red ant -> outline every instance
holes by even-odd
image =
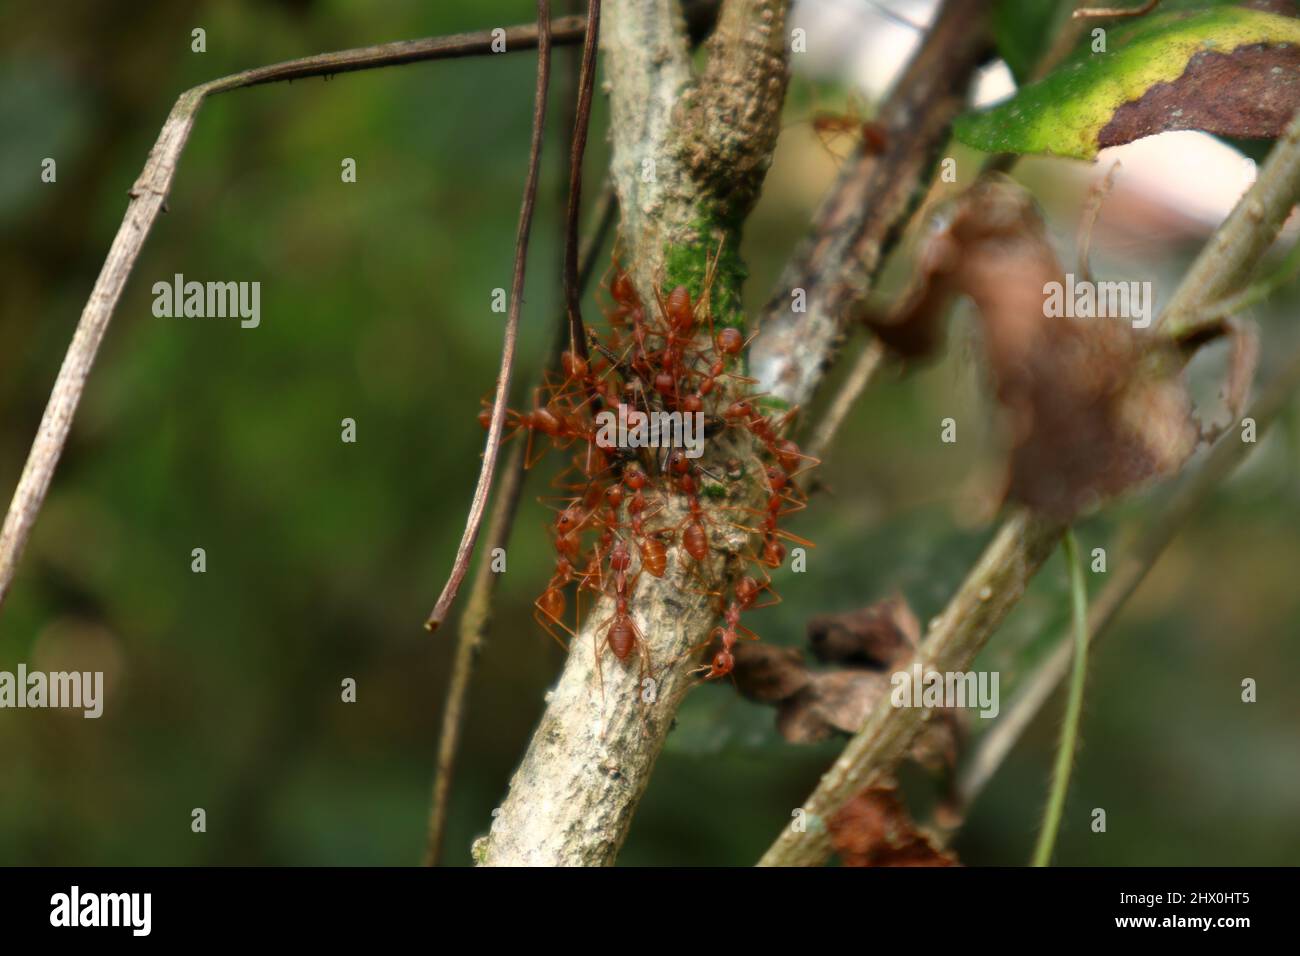
[[[696,669],[693,673],[702,674],[706,681],[729,675],[735,667],[734,648],[740,636],[757,641],[759,636],[739,623],[741,612],[772,606],[780,602],[781,598],[771,587],[771,579],[765,574],[762,582],[751,576],[745,575],[738,579],[733,588],[733,597],[723,614],[724,623],[714,628],[702,646],[712,645],[716,640],[721,642],[720,648],[714,653],[709,664]],[[765,590],[772,594],[774,599],[760,604],[756,603],[758,596]]]
[[[671,452],[668,458],[668,471],[676,477],[679,490],[688,499],[689,513],[681,523],[685,528],[681,536],[681,548],[701,567],[707,559],[709,551],[709,539],[704,527],[706,517],[699,500],[698,485],[695,475],[695,467],[680,449]]]
[[[560,555],[556,561],[556,569],[542,594],[534,602],[534,620],[546,630],[567,651],[567,644],[552,630],[551,623],[556,624],[571,636],[576,638],[576,633],[563,622],[567,604],[563,589],[567,584],[581,577],[567,557]]]
[[[611,650],[618,661],[623,662],[636,650],[640,653],[642,675],[648,673],[650,666],[648,650],[642,632],[632,616],[630,609],[630,594],[635,588],[639,573],[629,579],[628,574],[631,564],[631,554],[625,542],[620,538],[615,544],[610,554],[610,564],[615,602],[615,612],[595,627],[595,669],[601,681],[601,690],[603,699],[603,672],[601,666],[604,648]],[[608,622],[608,626],[602,642],[600,635]]]
[[[847,135],[860,139],[865,154],[876,155],[884,153],[889,144],[888,134],[883,124],[875,121],[866,121],[854,114],[817,113],[812,120],[813,128],[828,151],[835,155],[830,148],[830,139],[839,135]]]

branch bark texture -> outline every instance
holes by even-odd
[[[701,288],[707,262],[721,248],[734,257],[741,223],[756,198],[776,139],[785,84],[785,0],[727,0],[722,4],[701,77],[692,75],[686,29],[676,0],[621,0],[605,8],[601,40],[611,101],[612,175],[621,207],[620,252],[641,297],[652,310],[657,290],[678,282]],[[475,858],[484,865],[609,865],[615,860],[683,696],[696,680],[689,674],[717,617],[716,598],[701,592],[700,576],[722,591],[739,569],[748,534],[732,527],[723,512],[710,509],[711,558],[699,572],[690,570],[673,547],[665,577],[639,576],[629,605],[645,644],[647,664],[620,663],[603,647],[614,608],[609,597],[588,611],[543,716],[488,835],[475,844]],[[722,267],[714,279],[712,302],[739,302],[739,271]],[[702,462],[717,464],[750,438],[747,433],[712,439]],[[688,512],[680,495],[671,494],[656,518],[656,525],[674,527]]]

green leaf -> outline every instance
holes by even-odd
[[[1181,117],[1182,109],[1169,109],[1171,90],[1159,88],[1161,117],[1141,116],[1126,135],[1112,132],[1103,143],[1101,135],[1123,106],[1136,103],[1160,84],[1176,84],[1197,54],[1231,54],[1241,48],[1264,45],[1286,59],[1287,66],[1265,71],[1257,83],[1268,84],[1270,72],[1295,80],[1291,60],[1300,41],[1300,20],[1250,9],[1225,6],[1193,13],[1170,12],[1144,17],[1106,30],[1107,53],[1092,53],[1089,44],[1043,81],[1022,88],[1013,98],[987,110],[960,117],[954,133],[963,143],[988,152],[1041,153],[1091,160],[1100,148],[1172,128],[1206,128],[1229,135],[1260,135],[1258,130],[1245,131]],[[1245,115],[1233,107],[1251,108],[1260,91],[1230,81],[1213,84],[1213,111],[1219,118]],[[1195,84],[1189,82],[1185,98],[1190,106],[1204,99],[1207,85],[1204,70]],[[1293,97],[1288,86],[1284,87],[1273,112],[1281,114]],[[1214,61],[1216,70],[1225,65],[1222,56]],[[1179,102],[1177,85],[1171,95]]]

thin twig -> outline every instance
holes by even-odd
[[[491,610],[492,593],[499,575],[493,570],[494,552],[507,547],[525,478],[524,442],[516,442],[505,465],[490,518],[486,547],[480,557],[459,624],[457,643],[441,722],[424,865],[437,866],[441,858],[449,807],[450,792],[465,714],[465,704],[475,661],[482,645]]]
[[[1186,326],[1185,336],[1194,334],[1194,330],[1229,317],[1263,301],[1292,280],[1300,271],[1300,241],[1296,241],[1273,272],[1241,292],[1214,303],[1209,303],[1199,309]]]
[[[99,347],[139,255],[172,186],[178,164],[200,108],[208,96],[269,83],[400,65],[423,61],[481,55],[492,53],[492,30],[450,36],[397,42],[316,55],[261,67],[223,77],[187,90],[178,97],[140,174],[129,192],[131,198],[122,222],[77,325],[0,532],[0,607],[6,598],[22,554],[50,486]],[[536,23],[505,29],[506,51],[528,50],[539,42]],[[567,17],[552,23],[555,42],[574,43],[584,38],[586,22],[584,17]]]
[[[1087,615],[1087,596],[1082,563],[1077,542],[1072,531],[1066,531],[1063,540],[1067,569],[1069,574],[1073,623],[1073,664],[1067,710],[1062,726],[1047,808],[1033,858],[1033,866],[1042,867],[1050,864],[1066,799],[1077,746],[1078,731],[1081,721],[1087,665],[1088,638]]]
[[[1093,279],[1091,267],[1091,244],[1094,230],[1103,205],[1113,186],[1115,175],[1121,164],[1117,160],[1111,167],[1103,179],[1092,184],[1080,221],[1076,242],[1076,254],[1078,262],[1079,280],[1086,283],[1091,283]]]
[[[495,550],[507,548],[521,496],[525,473],[524,442],[515,445],[505,463],[493,510],[488,520],[487,543],[481,554],[458,627],[456,648],[442,717],[428,829],[425,865],[436,866],[441,858],[449,809],[451,788],[464,720],[470,680],[490,619],[492,597],[500,577],[493,569]],[[587,286],[595,272],[596,262],[614,224],[617,205],[612,188],[606,187],[601,196],[596,226],[581,253],[577,281],[580,294]],[[567,316],[561,314],[556,335],[543,369],[557,367],[559,354],[567,338]]]
[[[846,378],[837,391],[818,424],[805,451],[812,458],[824,460],[832,442],[849,413],[872,379],[884,357],[884,348],[881,342],[873,337],[858,356]]]
[[[563,279],[569,327],[570,349],[583,358],[587,357],[586,337],[581,311],[581,292],[578,286],[578,238],[584,158],[590,122],[595,78],[601,0],[589,0],[587,19],[588,29],[584,44],[580,74],[578,99],[571,146],[568,202],[566,212],[566,230]]]
[[[434,632],[445,619],[465,577],[478,535],[493,479],[504,426],[524,287],[528,246],[538,187],[550,75],[550,0],[538,0],[538,67],[528,168],[518,226],[513,277],[501,361],[488,436],[479,477],[464,531],[449,578],[425,624],[427,630]]]
[[[1109,573],[1108,582],[1091,604],[1088,611],[1089,641],[1095,641],[1103,634],[1131,595],[1135,592],[1168,545],[1225,480],[1257,446],[1228,435],[1215,444],[1202,467],[1177,488],[1161,512],[1126,555],[1121,565]],[[995,725],[979,741],[959,780],[958,793],[962,807],[970,807],[1068,672],[1071,655],[1069,637],[1062,639],[1051,656],[1024,682]],[[1260,438],[1300,387],[1300,351],[1295,352],[1246,415],[1255,421]]]

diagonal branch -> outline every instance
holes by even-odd
[[[451,36],[399,42],[322,54],[248,70],[199,85],[181,94],[166,120],[141,173],[133,185],[124,218],[77,325],[0,532],[0,607],[9,591],[18,564],[51,483],[99,347],[134,266],[172,186],[177,167],[200,108],[208,96],[269,83],[400,65],[423,61],[480,55],[492,52],[493,32],[484,31]],[[576,43],[585,35],[585,17],[566,17],[552,22],[555,43]],[[505,29],[506,51],[530,49],[538,44],[538,25],[530,24]]]
[[[885,130],[886,148],[879,156],[858,151],[845,165],[833,189],[817,213],[811,231],[785,269],[775,293],[762,312],[761,332],[752,349],[750,371],[759,381],[759,388],[797,406],[807,403],[836,352],[845,330],[850,303],[866,298],[886,255],[925,193],[955,117],[964,109],[972,75],[993,51],[984,20],[987,10],[981,0],[948,0],[876,117]],[[804,290],[806,311],[793,312],[795,290]]]

